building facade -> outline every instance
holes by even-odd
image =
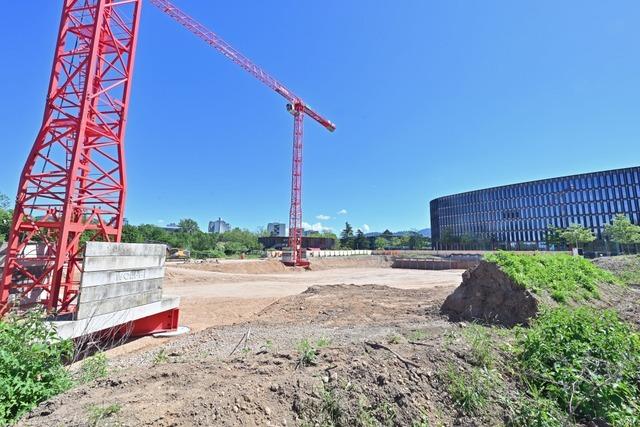
[[[267,231],[271,237],[286,237],[287,235],[287,228],[286,224],[282,223],[269,223],[267,227]]]
[[[209,233],[215,233],[219,234],[224,233],[231,230],[231,228],[230,224],[224,221],[220,218],[218,220],[214,221],[210,221],[209,224],[208,229]]]
[[[618,214],[625,214],[635,224],[639,224],[640,202],[640,167],[627,168],[540,180],[474,191],[441,197],[430,201],[432,237],[434,248],[448,248],[454,241],[458,246],[465,241],[480,242],[484,247],[512,249],[518,248],[547,249],[547,234],[550,227],[565,228],[571,224],[579,224],[593,231],[598,239],[602,239],[604,228]]]

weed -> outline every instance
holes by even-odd
[[[331,343],[331,340],[325,337],[321,337],[320,339],[316,341],[316,348],[319,349],[328,347]]]
[[[427,336],[425,332],[421,330],[413,330],[407,334],[407,339],[410,341],[419,341],[423,340]]]
[[[510,408],[510,413],[506,416],[507,420],[506,424],[510,427],[528,427],[532,426],[539,427],[561,427],[573,424],[567,415],[559,407],[556,402],[543,397],[537,389],[534,387],[529,390],[529,396],[519,395],[515,400],[510,402],[506,407]]]
[[[412,422],[412,427],[430,427],[429,419],[428,419],[427,415],[423,414],[422,414],[421,418],[418,420]]]
[[[489,369],[494,365],[494,358],[492,350],[492,339],[488,328],[475,324],[473,324],[465,329],[463,333],[471,348],[471,364]]]
[[[357,420],[359,425],[363,427],[374,427],[378,426],[378,422],[374,416],[370,407],[368,401],[364,395],[361,395],[358,402],[358,411]]]
[[[106,355],[102,352],[99,352],[94,355],[85,359],[82,363],[80,370],[78,379],[81,384],[88,383],[107,376],[108,374],[108,364]]]
[[[344,414],[339,396],[334,389],[325,389],[321,392],[322,404],[321,409],[325,419],[326,424],[333,426],[339,426],[343,425],[343,420]]]
[[[392,333],[387,336],[387,342],[390,344],[398,344],[401,342],[402,338],[400,335],[393,333]]]
[[[311,344],[308,339],[304,339],[298,344],[298,348],[299,356],[298,364],[303,367],[315,364],[317,356],[317,350]]]
[[[168,360],[168,355],[165,349],[161,348],[154,356],[153,361],[153,365],[157,365],[166,363]]]
[[[112,416],[113,415],[118,414],[121,410],[121,406],[118,404],[113,404],[106,406],[101,406],[93,405],[89,407],[89,417],[88,422],[90,426],[94,427],[98,426],[100,422]]]
[[[445,374],[445,379],[447,383],[447,390],[457,408],[463,413],[467,415],[475,415],[486,406],[489,393],[489,380],[487,371],[476,368],[472,368],[470,373],[466,373],[450,364]]]

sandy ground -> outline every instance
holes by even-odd
[[[317,271],[295,271],[273,274],[240,274],[203,271],[187,265],[178,267],[168,267],[164,290],[165,294],[181,297],[182,324],[198,331],[211,326],[232,324],[247,319],[278,299],[287,296],[299,294],[314,285],[354,284],[359,285],[370,284],[383,285],[404,289],[432,288],[438,286],[447,286],[454,287],[460,284],[462,270],[435,271],[407,270],[384,268],[341,268]]]
[[[316,263],[313,271],[284,269],[278,261],[241,261],[207,264],[176,264],[167,266],[164,288],[164,294],[181,297],[180,325],[189,327],[193,333],[211,327],[233,325],[252,319],[264,309],[282,297],[297,295],[314,285],[357,284],[387,285],[394,288],[415,289],[442,287],[449,291],[460,285],[462,270],[432,271],[392,269],[383,261],[376,259],[338,259]],[[108,355],[113,357],[149,349],[165,344],[169,340],[144,337],[107,351]]]

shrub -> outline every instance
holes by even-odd
[[[613,310],[598,310],[587,307],[571,309],[562,307],[543,312],[530,329],[520,331],[517,338],[516,355],[522,375],[539,392],[540,396],[556,402],[563,410],[580,419],[590,420],[603,419],[612,425],[627,426],[640,424],[640,335],[632,330],[630,326],[620,320]]]
[[[41,402],[69,388],[72,384],[70,377],[63,364],[66,359],[71,357],[73,350],[72,342],[60,340],[53,329],[43,321],[41,313],[35,311],[19,316],[10,316],[0,321],[0,397],[0,425],[10,424]]]
[[[105,378],[108,374],[107,357],[102,351],[92,356],[85,359],[82,363],[79,374],[79,382],[82,384],[94,381],[100,378]]]
[[[565,254],[539,254],[531,255],[508,252],[499,252],[486,255],[485,260],[495,263],[517,284],[536,293],[547,291],[554,300],[563,303],[571,299],[575,300],[599,298],[598,285],[605,283],[613,284],[618,282],[614,275],[601,269],[582,257],[576,257]]]

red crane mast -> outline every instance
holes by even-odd
[[[294,117],[293,151],[292,169],[291,202],[289,224],[289,246],[292,252],[289,264],[300,266],[309,265],[302,257],[302,185],[303,149],[303,119],[306,114],[331,132],[335,131],[336,127],[333,123],[308,106],[302,99],[277,80],[235,49],[215,33],[182,11],[167,0],[151,0],[149,1],[180,24],[273,90],[288,100],[287,109]]]
[[[124,139],[141,4],[142,0],[64,0],[49,87],[41,128],[26,162],[20,179],[4,267],[0,280],[0,316],[13,305],[24,307],[41,304],[50,312],[69,313],[75,310],[82,259],[82,243],[85,239],[118,242],[121,238],[126,188]]]

